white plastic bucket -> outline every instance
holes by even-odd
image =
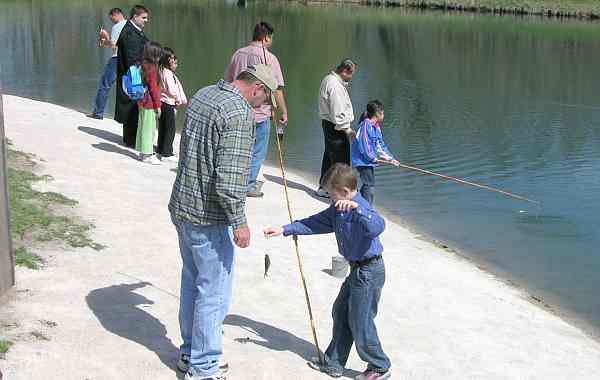
[[[332,265],[331,272],[332,276],[339,278],[343,278],[347,276],[349,267],[349,265],[345,258],[340,256],[336,256],[332,257]]]

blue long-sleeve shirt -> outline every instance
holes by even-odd
[[[377,166],[376,160],[379,159],[392,160],[394,157],[385,144],[380,127],[376,126],[370,119],[364,119],[358,126],[356,138],[353,142],[352,147],[352,167],[365,166]]]
[[[360,261],[380,255],[384,250],[378,236],[385,230],[385,221],[368,203],[361,195],[357,194],[352,200],[357,202],[359,206],[349,212],[342,212],[337,210],[334,205],[319,213],[309,217],[284,226],[283,231],[284,236],[295,235],[305,235],[335,233],[339,251],[348,261]]]

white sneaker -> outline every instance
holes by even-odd
[[[204,376],[196,375],[190,371],[185,374],[184,380],[226,380],[225,376],[221,374],[217,374],[212,376],[207,376],[209,377]]]
[[[190,373],[191,372],[187,372],[184,378],[184,380],[226,380],[226,377],[222,375],[216,375],[208,377],[195,375]]]
[[[160,165],[161,163],[161,162],[155,155],[151,155],[151,156],[146,157],[141,161],[148,164],[156,165]]]
[[[326,190],[321,187],[320,186],[316,192],[316,195],[320,197],[329,198],[329,194]]]
[[[160,158],[162,162],[171,162],[178,163],[178,157],[175,155],[174,155],[166,157],[162,156]]]

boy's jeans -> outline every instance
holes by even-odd
[[[374,196],[374,189],[375,183],[374,168],[371,166],[359,166],[355,168],[358,170],[362,185],[360,189],[360,192],[363,198],[371,205],[373,204]]]
[[[180,348],[180,353],[190,355],[190,369],[196,376],[215,376],[219,370],[219,360],[222,354],[222,327],[223,321],[228,311],[231,299],[234,264],[234,250],[231,227],[223,225],[197,225],[172,218],[178,233],[181,257],[183,262],[181,281],[179,320],[183,343]]]
[[[248,190],[251,191],[255,190],[256,186],[256,181],[262,165],[267,155],[270,131],[270,119],[256,124],[255,133],[255,140],[250,167],[250,172],[248,184]]]
[[[111,57],[105,67],[105,69],[100,81],[95,100],[93,114],[96,116],[102,117],[103,116],[109,92],[111,88],[114,84],[116,80],[117,74],[117,57]]]
[[[391,366],[390,360],[383,351],[378,337],[374,319],[377,313],[379,299],[385,280],[385,268],[383,259],[379,259],[361,267],[353,267],[349,275],[343,283],[333,307],[333,337],[325,353],[325,363],[331,369],[342,371],[347,362],[352,345],[354,343],[359,356],[362,360],[368,363],[367,369],[385,373]]]

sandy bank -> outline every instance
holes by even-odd
[[[11,302],[2,306],[0,318],[20,321],[12,332],[21,336],[0,366],[8,379],[176,379],[173,369],[180,341],[177,317],[180,261],[175,234],[166,207],[174,177],[174,165],[150,166],[133,159],[134,153],[120,145],[120,126],[110,120],[96,121],[63,107],[5,95],[6,134],[18,148],[44,158],[39,170],[55,178],[44,186],[79,201],[79,215],[97,225],[91,237],[109,247],[102,251],[50,249],[40,254],[50,259],[44,271],[17,270],[17,287]],[[388,276],[378,320],[383,345],[393,362],[394,379],[593,379],[600,371],[600,345],[566,322],[527,301],[522,293],[428,242],[423,241],[401,226],[389,222],[383,239]],[[266,168],[265,199],[248,199],[247,211],[253,234],[251,248],[238,251],[234,302],[225,327],[224,349],[232,368],[228,379],[327,379],[309,369],[304,362],[314,353],[291,240],[280,239],[265,240],[259,233],[264,225],[285,223],[287,217],[278,169]],[[336,251],[332,235],[300,238],[321,346],[328,344],[331,328],[330,307],[341,282],[324,272]],[[311,189],[300,177],[290,174],[293,214],[299,217],[321,209],[323,204],[306,193]],[[268,253],[272,262],[270,279],[263,279],[263,254]],[[348,367],[358,371],[364,367],[353,352]],[[41,330],[50,341],[29,338],[31,330]],[[56,322],[52,328],[39,320]]]

